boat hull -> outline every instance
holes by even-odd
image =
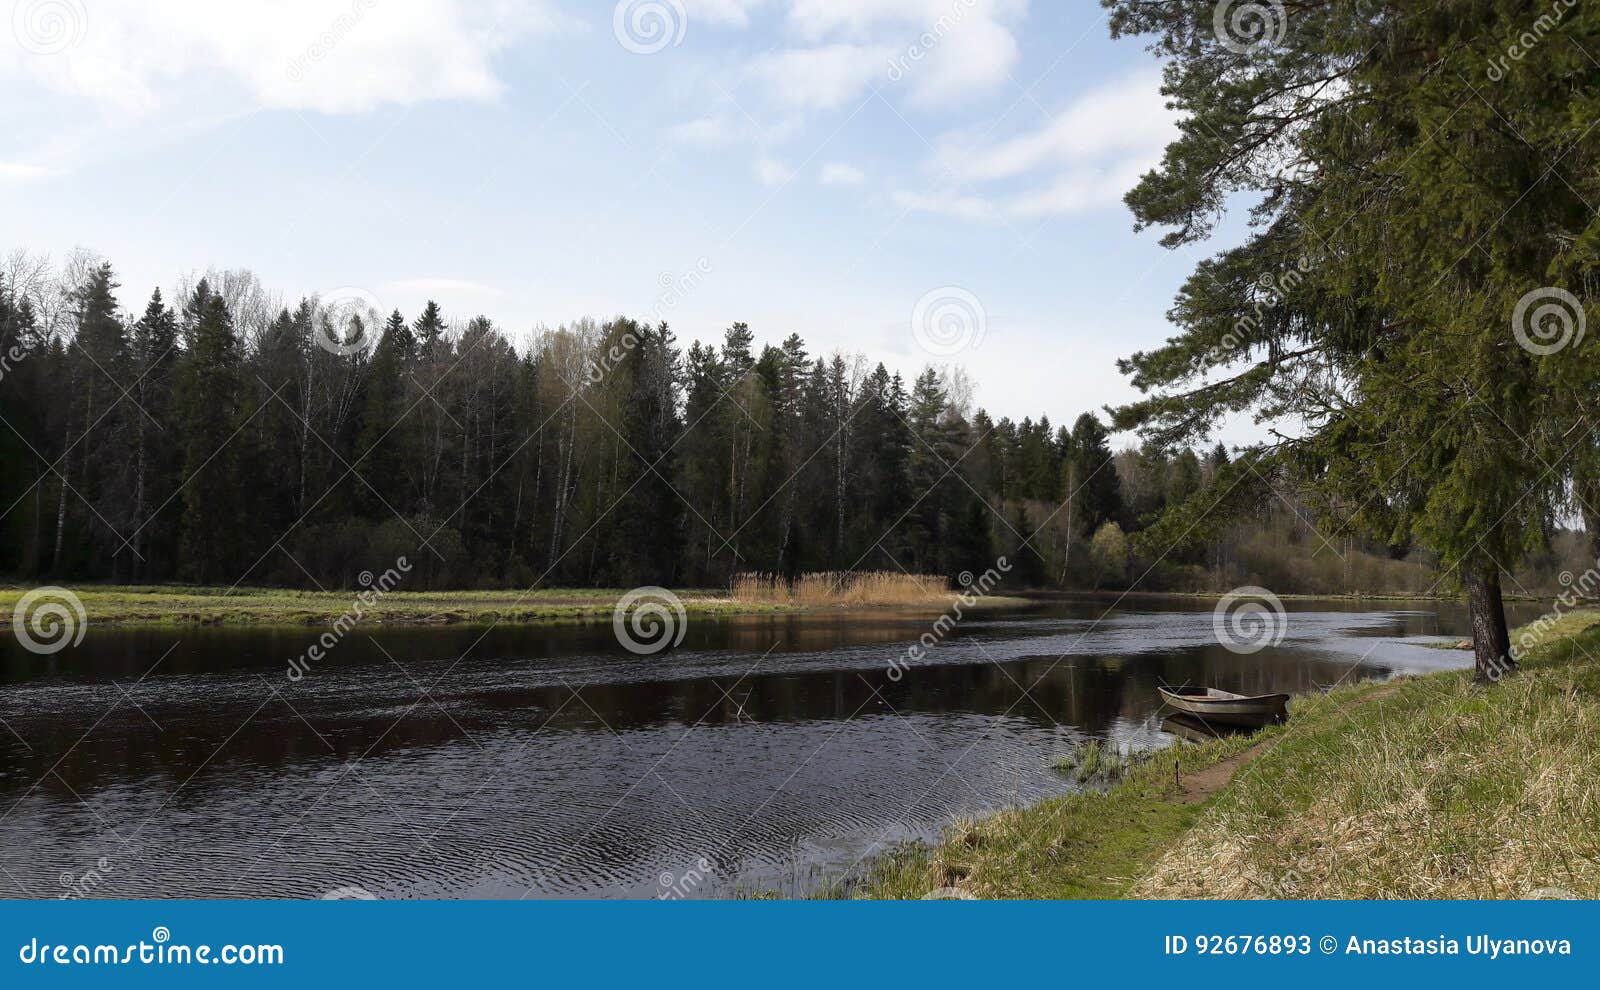
[[[1257,728],[1286,719],[1289,696],[1285,694],[1252,697],[1233,695],[1213,691],[1205,695],[1183,694],[1160,688],[1159,693],[1166,704],[1176,711],[1193,716],[1207,722],[1252,728]]]

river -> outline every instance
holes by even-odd
[[[895,612],[691,618],[679,650],[648,658],[622,649],[608,624],[360,628],[294,681],[287,672],[322,629],[91,628],[80,646],[43,658],[0,636],[0,892],[13,897],[286,897],[472,898],[799,895],[860,874],[864,858],[900,840],[933,837],[949,821],[1071,790],[1079,785],[1049,767],[1054,757],[1093,737],[1126,750],[1174,744],[1159,724],[1157,684],[1203,683],[1245,693],[1308,692],[1337,682],[1470,665],[1470,653],[1420,645],[1468,633],[1464,608],[1451,604],[1289,601],[1282,643],[1245,656],[1218,644],[1209,601],[1147,597],[1123,600],[1058,599],[967,616],[924,656],[908,662],[907,646],[930,631],[933,616]]]

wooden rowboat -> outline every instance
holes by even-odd
[[[1171,708],[1209,722],[1256,728],[1286,718],[1289,695],[1244,696],[1211,688],[1180,688],[1174,691],[1158,687],[1159,695]]]

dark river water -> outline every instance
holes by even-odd
[[[374,628],[355,631],[295,682],[286,669],[323,630],[92,629],[79,647],[41,658],[0,634],[0,897],[316,897],[447,898],[728,896],[764,892],[796,894],[860,874],[863,858],[905,839],[932,836],[952,820],[1074,789],[1075,783],[1050,768],[1052,758],[1093,737],[1126,749],[1174,744],[1160,726],[1156,685],[1200,682],[1244,693],[1304,692],[1342,681],[1469,665],[1471,655],[1418,644],[1468,632],[1460,605],[1290,602],[1283,643],[1243,656],[1218,645],[1209,601],[1147,599],[1054,601],[969,617],[894,682],[888,665],[929,629],[933,616],[825,614],[691,620],[680,650],[644,658],[621,649],[608,622],[585,626]]]

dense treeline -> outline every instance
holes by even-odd
[[[1016,423],[969,409],[963,376],[928,369],[912,381],[858,358],[812,356],[800,336],[759,347],[749,326],[734,323],[719,342],[680,347],[669,328],[622,319],[542,331],[521,351],[485,316],[455,323],[433,302],[413,318],[357,312],[308,300],[278,308],[247,273],[212,273],[169,301],[156,291],[139,312],[123,312],[112,266],[76,258],[60,276],[18,255],[0,280],[0,341],[9,357],[0,382],[6,510],[3,570],[24,578],[348,586],[359,572],[408,553],[416,586],[722,584],[737,572],[881,569],[952,575],[986,569],[1006,553],[1027,585],[1109,585],[1127,579],[1131,552],[1123,534],[1204,486],[1228,453],[1112,453],[1104,427],[1087,413],[1069,430],[1043,418]]]
[[[1086,413],[1069,429],[1044,417],[1016,422],[971,409],[963,373],[927,369],[910,382],[861,358],[812,356],[799,336],[759,347],[749,326],[734,323],[719,342],[680,346],[666,325],[584,322],[538,333],[521,350],[485,316],[456,323],[432,302],[412,319],[307,301],[280,307],[247,272],[210,273],[168,300],[155,291],[141,311],[124,312],[111,266],[78,256],[59,274],[22,254],[0,276],[0,404],[4,510],[0,571],[21,578],[345,587],[403,554],[414,564],[408,587],[727,585],[734,573],[866,570],[980,574],[1004,554],[1013,568],[1009,586],[1205,590],[1256,581],[1287,591],[1426,590],[1437,582],[1429,557],[1406,547],[1365,546],[1344,533],[1337,548],[1314,533],[1290,495],[1266,502],[1253,521],[1198,543],[1164,539],[1155,521],[1206,494],[1232,463],[1227,449],[1112,452],[1105,427]]]

